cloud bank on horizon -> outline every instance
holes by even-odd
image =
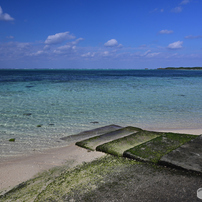
[[[200,9],[202,2],[198,0],[187,0],[175,1],[165,0],[164,2],[144,0],[136,2],[116,0],[106,1],[108,0],[99,1],[86,0],[84,4],[83,0],[73,1],[50,2],[49,5],[38,0],[31,2],[17,2],[14,0],[10,0],[9,3],[5,1],[0,6],[0,21],[1,25],[0,40],[0,68],[87,68],[91,69],[98,68],[102,68],[107,69],[112,68],[119,69],[117,68],[127,69],[134,68],[138,69],[145,68],[154,68],[170,66],[201,66],[202,56],[202,29],[200,20],[202,16]]]

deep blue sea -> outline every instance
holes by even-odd
[[[84,130],[88,130],[110,124],[115,124],[123,126],[131,125],[145,129],[155,130],[172,129],[196,129],[201,128],[202,118],[202,71],[192,70],[0,70],[0,156],[8,156],[22,154],[47,148],[58,147],[68,144],[59,138],[78,133]],[[15,142],[9,142],[10,138],[15,138]]]

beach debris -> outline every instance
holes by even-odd
[[[39,125],[36,126],[38,127],[42,127],[43,124],[39,124]]]
[[[92,122],[89,123],[97,124],[100,122],[97,121],[94,121]]]
[[[12,139],[9,139],[10,142],[15,142],[15,138],[10,138]]]

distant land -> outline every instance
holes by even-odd
[[[202,67],[167,67],[165,68],[156,68],[158,69],[162,69],[163,70],[167,69],[174,70],[202,70]]]

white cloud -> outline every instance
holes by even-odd
[[[66,45],[58,47],[58,48],[53,51],[54,53],[61,54],[71,53],[75,51],[76,47],[77,46],[73,46],[69,44],[66,44]]]
[[[102,56],[106,56],[105,57],[110,55],[110,52],[109,51],[105,51],[101,53]]]
[[[181,49],[182,47],[183,41],[179,41],[169,44],[167,48],[172,49]]]
[[[33,48],[31,44],[29,43],[10,42],[6,43],[1,43],[0,46],[0,58],[3,58],[8,60],[12,59],[11,60],[18,58],[22,58],[24,56],[29,55],[32,48]]]
[[[202,38],[202,35],[192,36],[194,35],[188,35],[190,36],[185,36],[185,39],[197,39]]]
[[[87,52],[89,53],[82,54],[81,57],[94,57],[95,55],[95,53]]]
[[[71,45],[67,44],[66,45],[58,47],[57,49],[62,51],[65,50],[63,51],[71,49],[73,47]]]
[[[155,52],[157,53],[150,53],[145,56],[151,58],[156,56],[160,54],[160,52]]]
[[[158,32],[161,34],[169,34],[173,33],[173,30],[162,30]]]
[[[79,38],[77,39],[71,43],[75,45],[79,43],[79,42],[85,40],[83,38]]]
[[[104,46],[109,47],[114,47],[118,46],[118,43],[116,39],[112,39],[108,41],[104,44]]]
[[[121,44],[120,44],[116,47],[121,48],[124,46]]]
[[[42,55],[46,52],[40,50],[35,53],[31,53],[30,56],[37,56]]]
[[[53,44],[57,44],[61,43],[66,40],[75,39],[75,36],[70,34],[68,33],[70,32],[61,32],[63,33],[58,33],[54,35],[49,35],[46,40],[45,43],[46,44],[50,44],[48,45]]]
[[[182,12],[182,8],[183,7],[179,6],[174,8],[171,10],[171,12],[178,13]]]
[[[180,5],[184,5],[189,3],[191,1],[187,0],[183,0],[180,4]]]
[[[3,11],[0,5],[0,20],[3,21],[12,21],[15,19],[13,18],[8,14],[6,13],[3,13]]]
[[[144,56],[148,55],[151,51],[152,50],[148,50],[143,54],[141,55]]]
[[[159,12],[163,13],[164,11],[164,9],[163,8],[159,9],[160,8],[156,8],[151,11],[149,12],[152,13],[159,13]]]
[[[5,38],[10,39],[14,39],[14,36],[8,36]]]

